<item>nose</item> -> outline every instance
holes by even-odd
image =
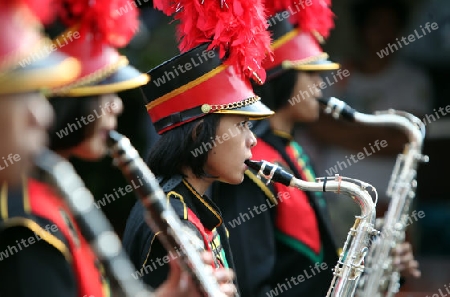
[[[321,75],[317,73],[314,77],[313,80],[314,80],[314,84],[316,87],[317,98],[318,97],[322,97],[322,89],[318,87],[322,83],[324,82],[322,77]]]
[[[43,94],[39,93],[32,93],[29,95],[29,100],[27,100],[27,109],[30,116],[31,125],[40,127],[41,128],[47,129],[53,121],[54,117],[54,112],[50,104],[47,99]]]
[[[108,108],[111,114],[118,115],[120,115],[123,111],[123,102],[120,97],[116,94],[107,94],[109,95],[104,95],[102,99],[103,99],[104,103]]]

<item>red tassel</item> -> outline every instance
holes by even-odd
[[[114,47],[119,48],[126,46],[137,31],[139,24],[138,18],[139,12],[137,7],[133,1],[127,0],[61,0],[62,4],[60,11],[60,17],[64,24],[69,27],[77,25],[80,36],[85,36],[86,31],[94,34],[95,43],[102,44],[108,44]]]
[[[267,54],[271,55],[270,44],[270,35],[267,30],[268,26],[261,0],[176,0],[154,0],[154,7],[169,15],[174,15],[174,19],[179,21],[177,28],[177,33],[179,41],[179,48],[181,52],[185,52],[203,43],[211,42],[209,49],[215,48],[219,50],[220,58],[226,57],[225,63],[229,65],[237,65],[236,70],[260,83],[264,82],[266,76],[265,71],[260,64]]]
[[[334,14],[331,9],[331,0],[313,0],[303,2],[303,7],[295,0],[266,0],[265,4],[267,14],[269,17],[281,11],[286,10],[291,13],[290,22],[294,25],[305,31],[317,31],[322,37],[327,38],[329,35],[331,30],[334,26]],[[311,6],[306,4],[311,3]]]

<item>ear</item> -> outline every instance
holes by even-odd
[[[196,141],[197,138],[199,134],[200,134],[204,127],[204,121],[205,120],[201,119],[195,125],[192,130],[191,135],[193,141]]]

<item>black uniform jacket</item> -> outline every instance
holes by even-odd
[[[38,179],[31,178],[24,181],[23,186],[12,189],[5,184],[1,186],[0,197],[0,296],[5,297],[75,297],[89,296],[104,297],[111,296],[110,286],[103,267],[84,237],[73,215],[57,191],[53,187]]]
[[[223,224],[222,215],[218,208],[208,197],[200,195],[187,181],[180,176],[176,176],[159,182],[166,194],[169,202],[182,222],[188,229],[185,234],[187,238],[191,238],[191,243],[198,243],[201,239],[202,248],[213,253],[215,261],[214,266],[233,268],[232,257],[228,241],[228,232]],[[136,268],[136,278],[142,278],[144,282],[154,288],[159,287],[167,278],[169,270],[167,251],[159,240],[159,233],[155,234],[147,224],[144,217],[145,208],[139,200],[132,209],[127,221],[123,237],[123,245]],[[179,256],[179,252],[170,254],[175,258]]]

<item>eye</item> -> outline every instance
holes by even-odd
[[[249,121],[250,120],[246,120],[242,121],[235,125],[238,126],[238,127],[243,129],[246,128],[250,128]]]

